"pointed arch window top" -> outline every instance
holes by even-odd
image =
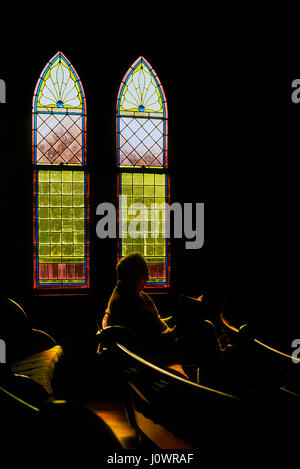
[[[120,87],[118,99],[118,113],[132,113],[142,116],[146,114],[155,115],[162,117],[167,117],[166,101],[163,89],[157,75],[154,70],[144,57],[141,57],[135,61],[126,74],[123,79]]]
[[[82,85],[73,67],[66,57],[59,51],[47,64],[42,73],[36,89],[34,103],[37,108],[47,108],[44,110],[49,110],[63,112],[68,110],[72,110],[82,112],[84,109],[84,97]]]

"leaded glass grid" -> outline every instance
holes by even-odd
[[[167,174],[167,140],[168,134],[167,127],[168,117],[166,97],[160,81],[155,71],[144,57],[139,57],[128,70],[123,79],[120,86],[117,101],[116,118],[117,150],[117,165],[120,171],[118,188],[119,202],[119,228],[118,259],[132,252],[139,252],[144,255],[148,263],[150,276],[147,287],[169,287],[170,279],[170,244],[166,229],[166,210],[150,210],[153,204],[164,204],[169,201],[169,178]],[[146,208],[130,213],[131,204],[141,204]],[[138,230],[134,223],[137,212],[141,222]]]
[[[168,200],[168,180],[166,174],[144,172],[134,173],[122,173],[120,176],[120,189],[121,199],[119,200],[120,208],[120,224],[119,228],[120,246],[120,252],[122,257],[132,252],[140,252],[147,259],[149,270],[149,283],[162,284],[166,284],[168,275],[168,259],[167,218],[168,214],[165,205]]]
[[[89,176],[86,169],[86,101],[81,83],[72,65],[62,53],[58,52],[46,65],[36,85],[33,100],[33,148],[34,184],[34,288],[76,288],[89,286],[89,237],[88,233],[89,211]]]

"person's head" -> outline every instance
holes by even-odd
[[[121,259],[117,265],[116,272],[117,270],[117,279],[125,285],[136,290],[137,292],[141,291],[144,287],[149,277],[148,266],[146,261],[144,257],[139,253],[131,253]]]

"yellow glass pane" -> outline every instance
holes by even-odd
[[[40,219],[38,225],[39,223],[39,232],[45,231],[49,231],[50,226],[49,224],[49,220],[45,219]]]
[[[50,225],[51,231],[57,232],[61,232],[62,223],[61,220],[55,219],[54,219],[50,221]]]
[[[61,244],[51,244],[51,256],[59,256],[60,258],[61,254]]]
[[[80,195],[74,195],[73,198],[73,203],[74,207],[84,207],[84,196]]]
[[[38,203],[39,207],[44,207],[49,206],[49,195],[45,195],[45,194],[43,195],[39,195],[38,198]]]
[[[53,182],[61,182],[62,172],[60,171],[50,171],[50,181]]]
[[[50,193],[53,194],[61,194],[61,183],[57,182],[51,182],[50,187]]]
[[[72,200],[72,195],[63,195],[62,198],[62,202],[61,202],[63,207],[71,207],[73,205]]]
[[[38,175],[38,180],[41,182],[48,182],[49,180],[49,171],[39,170]]]
[[[84,219],[80,219],[78,220],[74,220],[73,223],[73,227],[75,231],[84,231],[85,224],[84,223]]]
[[[71,219],[63,219],[62,222],[62,231],[65,232],[72,232],[73,230],[73,220]]]
[[[39,255],[42,256],[49,256],[50,254],[50,244],[39,244]]]
[[[61,196],[59,195],[51,195],[50,198],[50,206],[53,207],[60,207],[61,205]]]
[[[39,234],[39,243],[44,244],[49,244],[50,242],[50,235],[49,231],[41,231]]]
[[[61,218],[61,208],[59,207],[51,207],[50,210],[50,215],[51,219],[56,218]]]
[[[124,173],[123,175],[122,173],[122,184],[127,184],[131,185],[132,183],[132,174],[128,173]]]
[[[63,244],[62,247],[62,255],[65,256],[69,256],[73,255],[73,244]]]
[[[68,219],[73,218],[73,208],[71,207],[62,207],[61,211],[62,213],[62,218],[66,218]]]
[[[49,182],[39,182],[38,187],[39,194],[48,194],[49,192],[49,186],[50,188]]]
[[[143,174],[135,173],[133,175],[133,184],[136,185],[142,185],[143,183]]]
[[[84,175],[85,175],[84,171],[73,171],[73,182],[84,182]]]
[[[165,185],[166,177],[164,174],[155,174],[155,185]]]
[[[80,182],[74,182],[73,185],[73,193],[75,194],[79,194],[84,195],[84,184]]]
[[[74,247],[74,256],[84,256],[85,254],[85,246],[81,244],[75,244]]]
[[[154,174],[145,174],[144,177],[144,184],[147,185],[154,185]]]
[[[61,233],[59,232],[51,232],[51,238],[50,236],[51,241],[51,245],[53,242],[53,244],[57,244],[61,243]]]
[[[71,171],[62,171],[62,182],[72,182],[72,180],[73,172]]]
[[[49,208],[44,208],[40,207],[38,211],[38,215],[40,219],[43,218],[44,218],[48,219],[49,217]]]
[[[63,182],[62,185],[62,194],[72,194],[72,183],[70,182]]]
[[[154,186],[152,186],[148,185],[150,186],[145,186],[144,189],[144,196],[147,197],[154,197]]]
[[[74,218],[79,219],[85,218],[84,217],[84,212],[85,212],[84,208],[81,208],[77,207],[73,209],[74,211]]]
[[[74,243],[77,244],[84,244],[85,239],[84,232],[74,232]]]
[[[62,243],[65,244],[73,244],[73,234],[70,230],[70,232],[63,232],[62,235]]]
[[[155,197],[163,197],[165,194],[165,186],[155,186]]]

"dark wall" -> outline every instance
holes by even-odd
[[[101,22],[86,21],[83,32],[74,37],[66,30],[38,33],[12,31],[11,38],[15,33],[20,40],[8,41],[1,58],[0,78],[5,80],[7,87],[7,103],[0,106],[1,162],[1,279],[3,290],[21,298],[39,310],[32,294],[32,177],[31,154],[31,109],[33,92],[40,73],[48,60],[59,50],[67,56],[79,74],[87,97],[88,122],[87,126],[88,164],[91,175],[91,294],[96,295],[100,310],[104,307],[115,280],[116,244],[114,240],[99,240],[96,236],[96,206],[102,201],[116,201],[115,136],[115,105],[120,82],[128,68],[138,56],[143,55],[155,69],[164,87],[169,106],[169,158],[172,200],[179,202],[205,202],[205,243],[200,250],[185,250],[183,240],[174,240],[172,247],[172,290],[194,296],[208,290],[212,297],[223,292],[243,292],[242,299],[255,295],[258,300],[255,315],[282,314],[277,295],[290,294],[291,262],[294,257],[293,230],[294,170],[298,108],[290,102],[290,83],[300,69],[295,60],[289,63],[280,50],[269,24],[257,20],[249,24],[201,18],[194,11],[171,17],[167,15],[160,19],[158,31],[152,34],[146,21],[134,22],[139,34],[133,36],[123,23],[114,22],[113,17],[102,17]],[[288,128],[292,139],[285,137]],[[42,321],[37,312],[35,320]]]

